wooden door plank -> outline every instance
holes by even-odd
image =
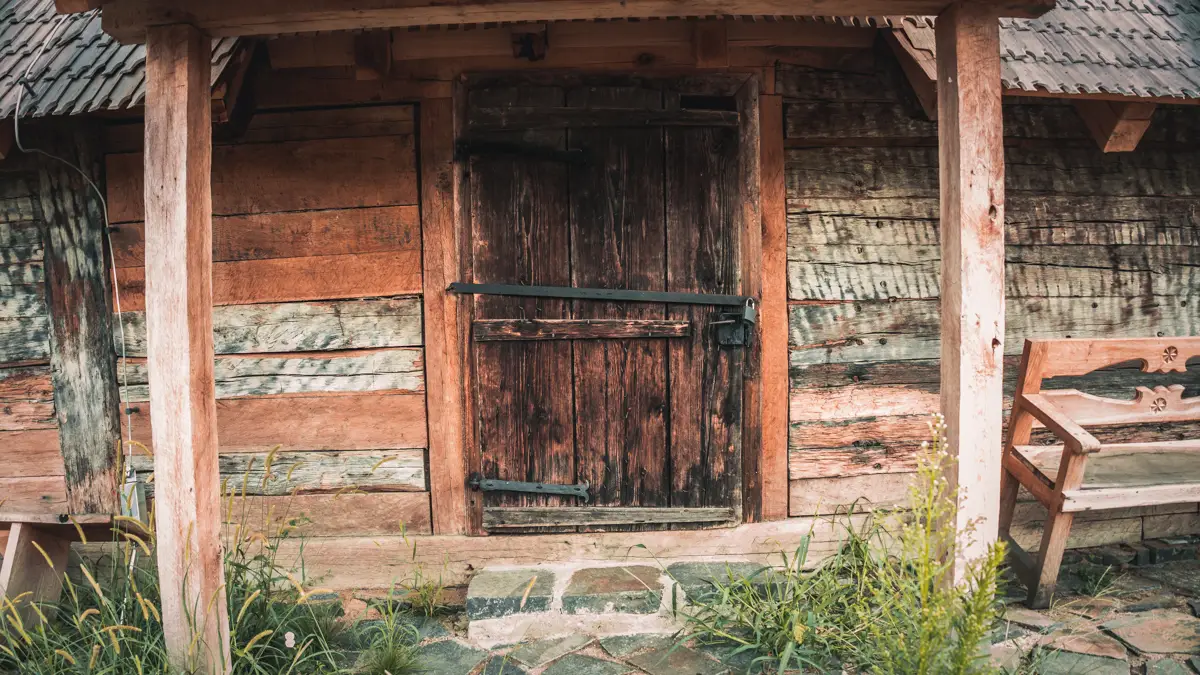
[[[688,322],[651,319],[610,319],[583,318],[559,320],[480,320],[472,323],[474,340],[479,341],[562,340],[668,338],[687,337],[691,335],[691,326]]]
[[[220,538],[220,503],[213,365],[212,274],[211,112],[209,99],[211,39],[189,25],[168,25],[147,31],[147,66],[145,175],[153,177],[145,192],[148,357],[154,398],[150,403],[154,424],[156,483],[165,496],[157,503],[157,557],[162,596],[162,621],[168,658],[175,669],[219,673],[230,672],[229,626]]]
[[[734,523],[736,516],[734,509],[729,507],[667,508],[640,507],[632,508],[598,506],[594,507],[572,507],[550,508],[541,507],[519,508],[485,508],[484,513],[484,528],[490,531],[501,531],[507,529],[548,528],[602,526],[655,525],[711,525],[717,523]]]
[[[1002,382],[1004,331],[1004,154],[1001,109],[999,26],[995,8],[970,2],[956,2],[937,18],[938,113],[942,256],[941,409],[948,427],[946,441],[957,457],[948,472],[949,488],[961,491],[955,524],[960,535],[956,545],[954,579],[962,580],[967,562],[982,558],[998,533],[1002,437]]]
[[[736,127],[739,123],[739,115],[735,112],[715,110],[667,110],[649,108],[579,107],[506,106],[502,107],[479,107],[471,109],[468,119],[468,129],[474,132],[487,131],[532,129],[629,128],[667,126],[672,127]]]
[[[574,405],[578,468],[576,479],[593,485],[593,503],[600,505],[667,506],[670,502],[667,444],[667,346],[662,340],[635,340],[618,342],[579,342],[574,344]],[[594,162],[571,169],[570,227],[571,231],[571,281],[573,286],[666,291],[664,202],[664,139],[662,129],[573,129],[568,146],[593,156]],[[640,107],[663,115],[663,93],[660,87],[634,86],[581,87],[573,89],[567,104],[579,107]],[[575,301],[573,315],[578,321],[646,321],[678,326],[691,326],[686,321],[664,322],[665,307],[651,303]]]
[[[691,340],[670,341],[670,459],[672,467],[672,506],[717,506],[733,504],[742,509],[742,437],[743,349],[726,349],[718,346],[709,324],[716,319],[718,308],[671,306],[667,318],[688,321],[707,329],[695,331]],[[707,293],[735,293],[741,290],[739,235],[742,184],[737,167],[739,135],[737,129],[667,129],[666,171],[668,290]]]

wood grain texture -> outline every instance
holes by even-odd
[[[65,480],[63,476],[37,476],[35,477],[8,477],[0,478],[0,493],[3,497],[0,507],[1,512],[66,513],[67,497]]]
[[[515,507],[493,507],[484,509],[484,527],[491,532],[513,529],[523,530],[532,527],[576,527],[646,525],[710,525],[716,523],[734,524],[736,517],[734,509],[727,507],[674,508],[580,507]]]
[[[15,431],[41,429],[54,429],[58,426],[54,411],[54,393],[49,366],[33,366],[32,367],[0,368],[0,431]]]
[[[253,355],[218,356],[214,364],[216,399],[222,399],[275,395],[383,391],[418,393],[424,391],[424,372],[421,348],[402,348],[365,351],[347,351],[324,354],[308,353],[275,356]],[[149,401],[148,373],[143,360],[130,359],[119,366],[117,373],[123,384],[122,400],[128,402]]]
[[[270,536],[285,524],[295,524],[295,534],[302,537],[391,536],[406,534],[431,534],[430,509],[430,494],[426,492],[382,492],[360,493],[348,491],[337,494],[300,494],[284,496],[239,496],[223,502],[223,518],[227,527],[240,525],[252,531],[262,531]]]
[[[419,293],[421,289],[420,256],[416,250],[304,257],[216,263],[212,266],[213,302],[218,305],[228,305],[385,296]],[[141,268],[118,269],[123,311],[137,311],[145,308],[145,278]]]
[[[297,451],[331,449],[342,450],[367,450],[381,448],[424,448],[427,443],[424,396],[418,394],[363,393],[233,399],[217,401],[216,408],[221,452],[266,452],[277,446],[283,451]],[[135,405],[132,414],[134,439],[154,449],[147,407]]]
[[[423,290],[424,321],[427,327],[425,352],[427,399],[430,490],[432,529],[438,534],[464,534],[470,526],[466,493],[466,424],[467,386],[462,344],[467,332],[460,324],[461,300],[446,290],[462,273],[462,231],[466,225],[458,220],[463,204],[463,177],[455,162],[456,108],[452,99],[438,99],[423,103],[420,114]]]
[[[215,354],[229,354],[296,352],[419,346],[422,339],[422,311],[420,298],[394,297],[377,299],[263,304],[216,307],[212,309]],[[145,357],[147,351],[145,312],[138,311],[124,313],[125,351],[129,357]]]
[[[157,484],[167,496],[156,505],[157,559],[163,589],[162,621],[169,662],[180,671],[195,667],[211,673],[230,671],[229,628],[220,538],[220,502],[217,451],[217,415],[213,390],[211,118],[210,99],[210,38],[191,26],[176,25],[151,29],[147,36],[147,87],[145,109],[145,171],[154,178],[145,194],[148,358],[155,395],[149,406],[157,422],[153,431]],[[112,190],[122,185],[110,171],[109,213],[114,222],[131,215],[141,219],[141,170],[135,172],[137,189],[123,193]],[[248,175],[239,187],[251,198],[259,189]]]
[[[887,509],[907,504],[909,487],[917,474],[911,473],[893,473],[889,474],[795,480],[789,482],[790,495],[789,508],[791,517],[810,517],[816,515],[843,514],[880,508]]]
[[[789,367],[788,343],[789,339],[786,272],[789,237],[786,208],[785,169],[783,149],[783,99],[779,96],[762,96],[760,100],[762,252],[761,274],[762,280],[761,322],[762,438],[762,520],[776,520],[787,516],[787,471],[783,466],[788,460],[788,390],[786,373]]]
[[[424,451],[404,450],[277,452],[272,453],[224,453],[219,456],[222,494],[260,496],[282,496],[291,494],[334,493],[341,491],[399,491],[418,492],[427,490]],[[152,497],[156,490],[156,482],[149,474],[157,475],[153,458],[135,454],[131,459],[131,464],[142,480],[147,482],[147,496]]]
[[[214,217],[213,254],[215,262],[328,256],[408,250],[416,250],[420,244],[420,226],[418,208],[414,206],[387,206],[353,209],[333,209]],[[118,267],[138,267],[144,264],[144,223],[132,222],[117,226],[112,236]]]
[[[106,222],[101,203],[89,188],[87,181],[69,166],[55,162],[45,164],[40,172],[40,204],[45,223],[43,239],[45,248],[46,302],[50,317],[50,362],[55,395],[54,405],[65,468],[70,512],[110,514],[118,512],[117,485],[117,454],[120,448],[119,399],[111,338],[112,332],[111,284],[104,244]],[[82,167],[97,181],[96,153],[99,139],[93,129],[66,129],[53,151]]]
[[[54,429],[40,429],[42,430],[0,431],[0,446],[3,450],[4,461],[0,469],[0,477],[45,477],[65,475],[63,456],[60,450],[58,430]]]
[[[51,529],[18,522],[11,525],[0,569],[0,596],[12,602],[24,595],[24,602],[9,610],[20,616],[20,621],[29,626],[40,625],[38,614],[32,605],[47,605],[52,607],[59,601],[64,577],[63,570],[67,567],[70,548],[69,540],[59,537]]]
[[[223,146],[213,147],[213,214],[223,216],[288,211],[409,205],[417,204],[417,187],[414,140],[406,135],[362,138],[341,138]],[[142,157],[136,154],[114,154],[107,157],[107,175],[110,218],[114,224],[144,220],[141,204],[143,189]],[[339,181],[329,182],[328,176],[339,175]]]
[[[566,340],[664,338],[688,337],[691,333],[691,326],[688,322],[645,319],[587,319],[537,320],[479,320],[472,323],[473,336],[476,341]]]

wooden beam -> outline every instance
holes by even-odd
[[[112,0],[104,5],[103,30],[124,42],[142,42],[147,26],[166,25],[186,15],[192,24],[214,37],[245,36],[434,25],[475,24],[497,22],[526,22],[683,16],[763,15],[936,15],[947,6],[947,0],[846,0],[833,6],[826,0],[742,0],[733,4],[720,0],[516,0],[504,3],[485,0],[461,0],[449,3],[439,0],[361,0],[350,5],[341,0],[211,0],[207,2],[147,0]],[[982,4],[1001,16],[1038,16],[1054,6],[1053,0],[996,0]]]
[[[70,513],[119,513],[117,459],[120,448],[120,403],[112,338],[111,286],[104,243],[105,221],[101,203],[82,176],[64,163],[43,162],[39,171],[39,196],[44,219],[43,230],[46,297],[50,318],[50,346],[55,409],[65,470]],[[61,129],[54,151],[97,177],[98,135],[78,129]]]
[[[355,79],[368,81],[385,79],[390,73],[392,64],[391,31],[372,31],[358,34],[354,36],[354,57]]]
[[[188,25],[171,25],[152,28],[147,33],[147,84],[145,120],[145,176],[152,177],[145,186],[146,313],[156,485],[161,496],[157,502],[157,552],[165,643],[172,666],[182,672],[225,673],[230,671],[229,634],[220,533],[220,489],[218,472],[212,307],[212,251],[210,37]]]
[[[102,4],[102,0],[55,0],[54,4],[57,13],[64,14],[85,12],[97,8]]]
[[[761,124],[759,79],[749,75],[737,91],[736,98],[740,121],[739,129],[738,172],[741,208],[734,221],[740,232],[741,294],[761,300],[763,291],[763,236],[760,198],[761,184]],[[744,522],[762,521],[766,500],[764,471],[769,470],[774,473],[786,471],[786,456],[782,461],[782,470],[777,456],[767,460],[763,455],[763,340],[756,335],[745,350],[745,360],[742,399],[742,513]],[[771,499],[778,500],[778,492],[771,494]]]
[[[1103,152],[1131,152],[1135,149],[1149,126],[1156,107],[1156,103],[1102,101],[1096,100],[1076,100],[1073,105]]]
[[[1002,448],[1002,378],[1004,326],[1004,164],[1001,101],[999,23],[994,8],[967,0],[961,0],[939,15],[936,23],[941,221],[941,410],[948,428],[946,439],[957,458],[946,479],[960,492],[956,523],[958,538],[954,579],[962,580],[966,562],[980,558],[997,538]],[[971,523],[976,527],[973,535],[964,534]]]
[[[763,400],[762,405],[762,521],[785,519],[788,515],[788,483],[789,325],[787,299],[787,235],[783,98],[777,95],[760,96],[761,179],[760,202],[762,225],[762,275],[761,323]]]
[[[937,118],[937,83],[936,60],[927,52],[916,49],[902,30],[885,31],[885,39],[896,56],[903,72],[928,119],[934,122]]]
[[[57,536],[51,531],[26,522],[13,522],[10,527],[0,568],[0,597],[12,600],[24,595],[24,600],[18,604],[18,612],[26,628],[36,625],[37,617],[31,604],[55,603],[59,601],[70,548],[70,541]],[[45,552],[46,558],[37,548]]]
[[[464,362],[461,347],[467,330],[461,321],[459,296],[447,291],[448,284],[460,280],[461,266],[458,218],[460,196],[460,178],[454,156],[457,116],[453,98],[426,100],[419,108],[421,172],[421,202],[426,382],[429,460],[433,529],[436,534],[461,534],[467,532],[470,525],[467,508]]]
[[[727,30],[727,23],[723,21],[701,21],[693,23],[692,43],[693,53],[696,68],[727,68],[729,64],[729,56]]]

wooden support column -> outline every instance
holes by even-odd
[[[1004,165],[1001,99],[999,24],[995,9],[984,3],[961,0],[944,10],[936,20],[941,227],[941,409],[948,427],[947,439],[957,458],[946,477],[959,491],[955,580],[962,580],[966,561],[979,559],[997,536],[1002,450],[1002,379],[1004,324]],[[972,535],[963,534],[969,523],[976,528]]]
[[[147,29],[147,89],[145,111],[145,263],[149,385],[155,465],[158,563],[166,647],[174,668],[182,672],[223,673],[230,671],[228,624],[220,536],[220,499],[213,367],[210,59],[211,39],[189,25],[169,25]]]
[[[760,96],[761,179],[762,263],[761,341],[762,345],[762,521],[782,520],[788,517],[788,432],[789,378],[787,280],[787,234],[783,99],[777,95]]]
[[[44,216],[44,262],[47,304],[50,316],[50,356],[61,451],[64,459],[69,513],[80,514],[116,514],[119,510],[117,459],[120,448],[119,394],[116,375],[116,360],[112,341],[113,329],[110,280],[104,244],[105,222],[100,200],[80,173],[60,162],[41,158],[39,199]],[[87,171],[92,180],[98,181],[94,150],[97,137],[81,128],[59,128],[53,152]]]
[[[420,107],[421,222],[422,228],[426,387],[430,476],[433,530],[435,534],[461,534],[468,531],[470,523],[467,510],[464,405],[465,388],[462,343],[466,333],[460,329],[458,296],[447,291],[449,284],[460,279],[460,246],[457,227],[458,195],[454,150],[455,138],[455,108],[453,98],[426,100]]]

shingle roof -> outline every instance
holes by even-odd
[[[1043,91],[1067,95],[1103,93],[1139,97],[1200,98],[1200,0],[1059,0],[1056,8],[1037,19],[1001,19],[1002,81],[1008,90]],[[898,26],[916,49],[933,56],[935,42],[932,17],[905,17]]]
[[[0,119],[13,115],[16,103],[19,81],[40,46],[53,34],[54,39],[41,56],[29,77],[29,83],[22,100],[22,116],[63,115],[133,107],[142,104],[145,92],[145,50],[143,45],[122,45],[102,31],[99,10],[79,14],[61,15],[56,13],[53,0],[0,0]],[[228,38],[213,41],[213,76],[215,80],[228,64],[236,43],[235,39]],[[55,27],[65,15],[64,24],[55,32]]]

